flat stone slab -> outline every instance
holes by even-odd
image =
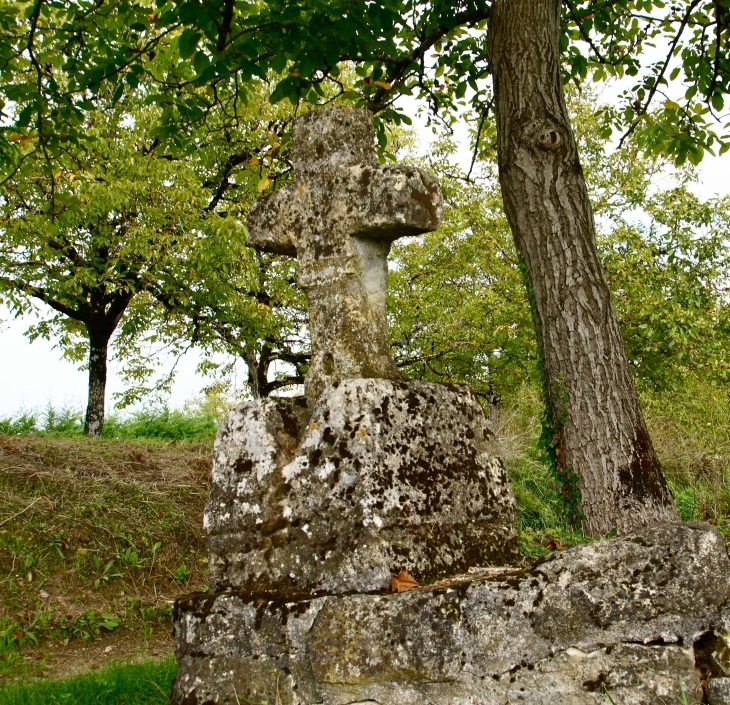
[[[303,400],[269,398],[241,405],[226,418],[216,439],[211,491],[205,513],[205,527],[209,535],[211,589],[342,593],[379,591],[390,587],[392,576],[404,568],[423,584],[480,566],[503,565],[518,559],[514,498],[503,463],[489,450],[493,434],[476,397],[466,386],[372,379],[348,379],[330,386],[318,399],[310,416]]]
[[[405,705],[606,704],[606,691],[620,705],[665,705],[685,690],[690,703],[703,696],[693,646],[728,631],[727,607],[730,567],[721,533],[706,524],[674,524],[642,531],[634,536],[586,544],[555,553],[529,568],[495,568],[455,578],[400,594],[323,595],[298,599],[255,593],[202,594],[180,599],[175,607],[175,634],[179,666],[171,701],[176,705],[236,705],[243,702],[289,705]]]

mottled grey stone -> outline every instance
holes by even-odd
[[[606,703],[606,689],[619,704],[658,705],[674,701],[683,686],[691,703],[703,697],[692,645],[706,640],[726,614],[730,568],[720,532],[705,524],[675,524],[559,552],[529,568],[495,568],[443,581],[402,594],[330,595],[307,599],[277,599],[254,593],[190,596],[176,605],[175,634],[179,667],[172,703],[232,705],[239,702],[340,705],[369,702],[381,705],[470,705]]]
[[[295,181],[255,203],[248,216],[248,244],[262,250],[296,256],[299,262],[298,282],[307,294],[312,345],[312,362],[304,384],[310,405],[330,383],[347,378],[401,378],[390,357],[385,302],[388,251],[394,239],[433,230],[441,224],[443,209],[441,190],[435,177],[415,167],[396,165],[379,166],[375,158],[372,114],[365,110],[334,107],[309,113],[294,121],[291,152],[295,173]]]
[[[431,582],[477,566],[502,565],[518,558],[514,497],[502,462],[490,452],[491,430],[475,395],[465,386],[355,378],[331,386],[319,397],[310,417],[302,401],[267,399],[241,405],[227,417],[216,440],[211,490],[205,514],[205,527],[209,534],[211,590],[237,589],[286,591],[367,592],[389,589],[392,575],[406,568],[419,582]]]
[[[710,705],[730,705],[730,678],[727,677],[711,678],[708,684],[708,699]]]

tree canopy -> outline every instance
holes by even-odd
[[[84,113],[94,108],[94,95],[108,89],[117,100],[144,84],[146,99],[161,108],[152,134],[173,149],[191,148],[195,129],[204,122],[212,106],[233,96],[245,104],[256,81],[269,85],[271,101],[326,103],[339,94],[382,115],[383,120],[409,121],[396,99],[401,95],[415,95],[428,104],[435,118],[449,122],[469,110],[477,137],[492,136],[486,143],[493,144],[491,69],[484,30],[493,6],[484,0],[380,0],[293,0],[262,2],[235,0],[158,0],[153,4],[123,0],[35,0],[31,2],[0,2],[0,90],[3,127],[0,131],[0,151],[8,169],[16,168],[23,155],[16,147],[32,142],[52,156],[68,140],[84,140]],[[630,79],[620,105],[609,109],[611,127],[623,134],[637,133],[648,147],[670,153],[679,164],[687,159],[697,163],[707,149],[723,151],[728,148],[727,126],[722,125],[725,97],[730,87],[730,10],[726,0],[684,0],[670,5],[661,0],[566,0],[562,5],[560,48],[564,81],[602,80],[611,77]],[[357,80],[351,85],[341,80],[342,66],[356,67]]]

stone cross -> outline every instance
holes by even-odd
[[[401,378],[390,356],[386,310],[387,257],[393,240],[437,229],[442,219],[443,205],[440,187],[435,177],[415,167],[378,164],[374,152],[374,131],[372,115],[366,110],[339,107],[310,112],[294,121],[291,151],[295,181],[255,203],[248,216],[248,245],[265,251],[296,256],[299,262],[298,282],[307,295],[313,358],[304,384],[310,405],[331,383],[348,378]]]

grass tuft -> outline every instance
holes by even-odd
[[[168,659],[137,664],[111,664],[94,672],[61,680],[48,680],[8,686],[0,690],[0,705],[100,705],[167,705],[177,666],[173,657]]]

